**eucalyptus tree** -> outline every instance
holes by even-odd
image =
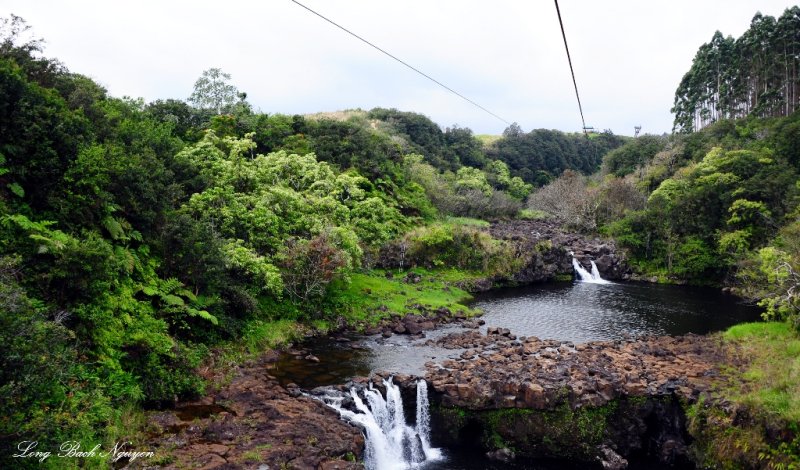
[[[202,109],[212,109],[218,114],[222,114],[224,110],[232,107],[236,103],[237,98],[243,101],[246,95],[240,92],[235,86],[230,83],[231,75],[218,68],[211,68],[204,71],[194,84],[194,90],[188,99],[189,102]]]
[[[753,17],[749,29],[738,38],[726,37],[717,31],[710,42],[700,46],[690,69],[683,77],[676,91],[674,104],[672,111],[675,115],[674,130],[689,132],[702,128],[720,119],[738,118],[753,115],[759,117],[773,117],[789,115],[797,109],[800,84],[797,73],[800,66],[800,7],[795,6],[787,9],[779,19],[758,13]]]

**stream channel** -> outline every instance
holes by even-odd
[[[646,335],[679,335],[689,333],[703,334],[723,330],[736,323],[758,320],[760,310],[716,289],[639,283],[619,283],[556,282],[523,287],[499,289],[477,295],[471,305],[483,311],[481,332],[485,334],[488,327],[509,328],[513,334],[580,343],[599,340],[610,340]],[[294,383],[305,389],[344,383],[354,376],[368,376],[371,372],[380,370],[424,376],[424,362],[456,358],[464,351],[431,345],[429,341],[453,332],[465,331],[461,325],[445,325],[426,333],[423,339],[413,339],[405,335],[394,335],[389,338],[351,334],[336,337],[318,338],[298,346],[302,352],[284,353],[271,372],[283,385]],[[541,462],[520,464],[493,462],[478,454],[466,454],[442,449],[443,459],[425,463],[419,468],[432,469],[527,469],[586,468],[563,462]],[[308,354],[318,357],[319,362],[306,360]]]

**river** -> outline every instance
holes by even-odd
[[[533,336],[577,343],[646,335],[679,335],[689,333],[703,334],[722,330],[734,324],[759,319],[759,308],[741,303],[737,298],[709,288],[633,283],[598,284],[579,282],[563,282],[497,290],[478,295],[472,305],[483,311],[483,333],[489,327],[509,328],[516,336]],[[302,346],[302,351],[284,354],[271,371],[283,384],[294,383],[305,389],[344,383],[351,377],[369,375],[371,371],[384,370],[407,374],[423,375],[425,362],[457,357],[463,351],[446,349],[430,344],[430,340],[452,332],[465,330],[459,325],[449,325],[427,333],[424,339],[413,339],[399,334],[391,337],[350,335],[330,338],[318,338]],[[540,462],[522,467],[488,461],[483,455],[443,450],[446,459],[427,464],[422,468],[462,470],[484,468],[508,469],[517,468],[570,468],[566,462]]]

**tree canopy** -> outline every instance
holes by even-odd
[[[717,31],[709,42],[701,46],[695,56],[690,69],[683,77],[676,91],[672,111],[675,115],[674,129],[683,132],[699,129],[717,120],[738,118],[753,115],[759,117],[788,116],[798,109],[800,97],[800,7],[794,6],[786,9],[778,19],[758,13],[753,17],[749,29],[736,39]]]

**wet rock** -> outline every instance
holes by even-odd
[[[515,452],[507,448],[503,448],[493,451],[485,453],[489,459],[501,462],[508,463],[512,462],[515,458]]]
[[[381,328],[377,327],[369,327],[371,328],[367,328],[364,330],[364,334],[369,336],[374,335],[381,334],[382,330]]]
[[[440,307],[435,310],[436,314],[440,317],[449,318],[452,314],[452,313],[450,309],[446,307]]]
[[[466,290],[473,292],[484,292],[488,291],[494,287],[494,283],[492,279],[488,278],[483,278],[476,280],[472,281],[470,285],[464,287],[468,287]]]
[[[340,420],[337,413],[317,400],[301,395],[296,385],[284,390],[266,371],[269,361],[268,355],[258,361],[247,364],[237,369],[230,383],[203,400],[188,405],[210,407],[223,402],[226,410],[195,418],[180,427],[179,410],[157,412],[152,415],[150,428],[156,431],[145,447],[172,458],[168,468],[259,468],[280,468],[290,459],[294,468],[331,468],[356,469],[357,463],[340,461],[342,455],[352,454],[358,458],[363,454],[364,442],[361,430]],[[132,462],[127,468],[145,468],[149,463],[145,459]],[[258,458],[258,466],[252,459],[255,454]]]
[[[523,261],[522,267],[507,280],[516,283],[531,283],[551,280],[558,276],[573,275],[571,251],[589,269],[589,260],[594,260],[602,276],[607,279],[628,279],[632,274],[623,255],[618,252],[612,241],[588,238],[584,235],[567,232],[554,222],[545,220],[537,221],[501,221],[492,225],[489,230],[493,237],[508,241]],[[507,281],[504,279],[495,279],[499,284]]]
[[[359,470],[363,469],[363,465],[358,462],[351,462],[340,460],[334,460],[330,461],[324,462],[318,467],[321,470]]]
[[[405,325],[405,330],[411,335],[416,335],[422,332],[422,328],[419,323],[411,322],[407,322]]]
[[[628,468],[628,461],[613,450],[613,449],[606,445],[603,445],[599,447],[600,455],[599,460],[605,470],[622,470]]]
[[[604,416],[602,435],[607,441],[607,450],[589,446],[577,452],[585,461],[605,462],[606,468],[625,468],[625,457],[644,450],[654,460],[678,466],[688,461],[682,404],[695,402],[720,375],[718,368],[725,358],[714,338],[696,336],[630,338],[581,344],[529,337],[515,341],[513,333],[491,326],[485,335],[473,330],[444,335],[432,343],[447,349],[464,349],[457,358],[425,363],[426,375],[435,399],[444,407],[456,407],[476,413],[473,417],[459,423],[480,422],[480,416],[493,410],[523,409],[566,416],[567,421],[557,426],[572,426],[583,409],[612,410],[612,414],[589,415],[588,426],[595,425],[598,416]],[[555,418],[550,414],[550,421],[536,421],[540,415],[526,412],[518,416],[512,413],[502,436],[505,442],[513,445],[519,456],[554,456],[531,444],[545,439],[560,439],[556,448],[569,449],[582,443],[568,440],[581,435],[578,429],[555,436],[547,431]],[[486,418],[494,427],[504,421]],[[561,415],[566,409],[575,414]]]

